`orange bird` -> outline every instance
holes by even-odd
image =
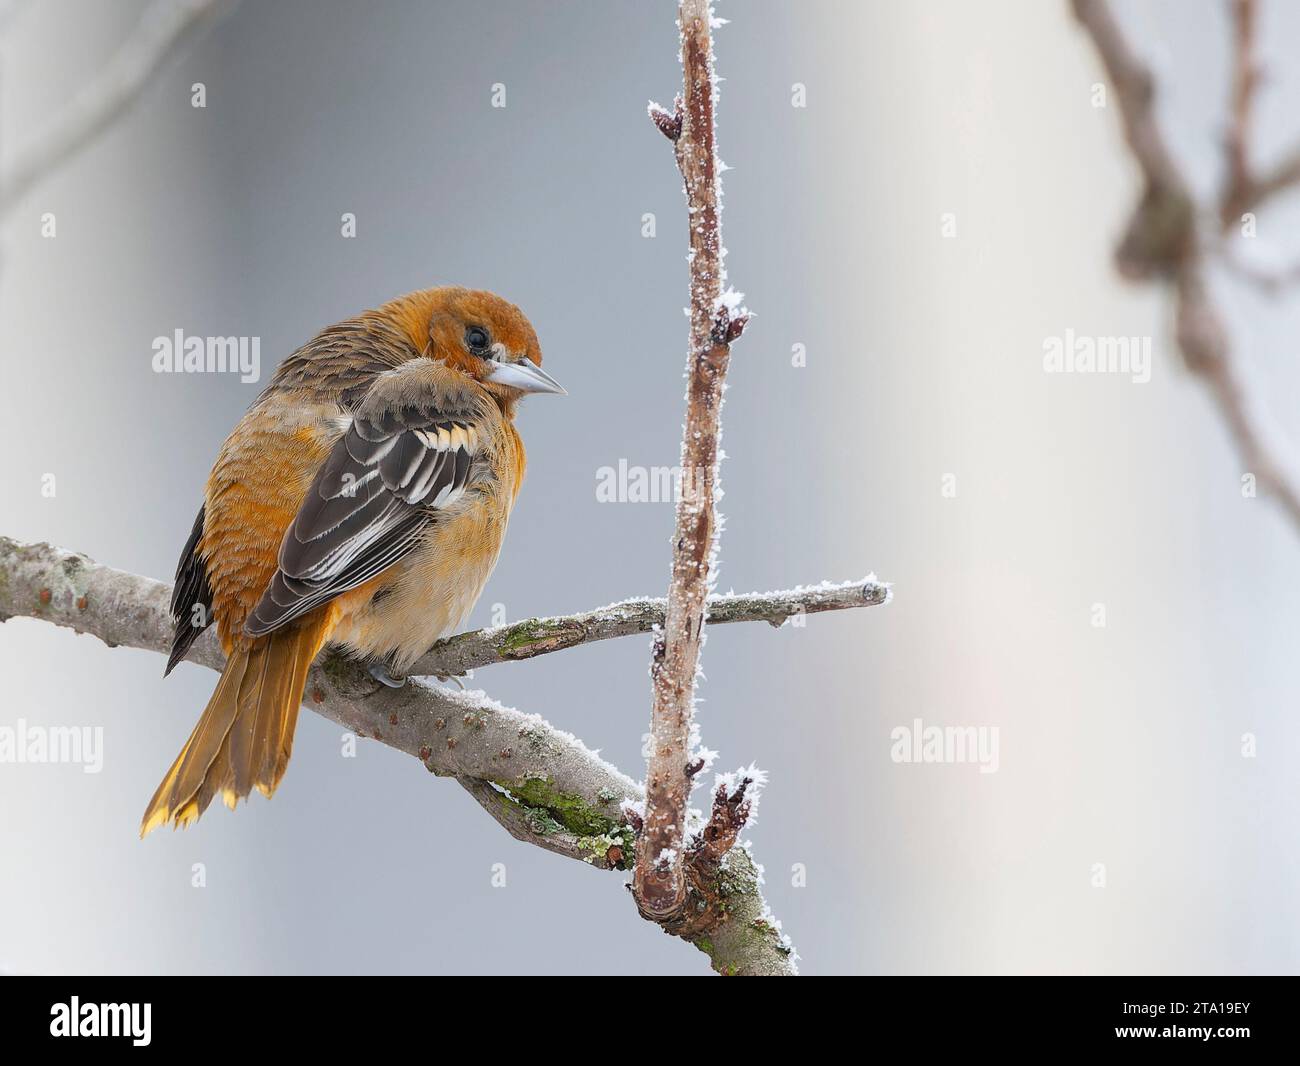
[[[141,836],[167,822],[184,826],[199,818],[217,793],[231,809],[255,788],[269,798],[286,770],[309,664],[328,642],[369,661],[373,676],[392,686],[432,643],[464,623],[495,565],[525,469],[524,447],[512,419],[522,394],[565,392],[544,370],[535,330],[518,308],[491,293],[447,286],[414,293],[326,329],[285,360],[223,445],[207,481],[205,499],[179,562],[171,607],[175,628],[168,674],[213,620],[228,662],[199,721],[144,812]]]

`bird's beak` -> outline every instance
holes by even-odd
[[[509,386],[526,393],[547,393],[567,395],[567,391],[554,379],[537,365],[526,360],[515,363],[497,362],[487,376],[488,381]]]

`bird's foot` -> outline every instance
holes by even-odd
[[[465,686],[459,676],[443,676],[435,675],[437,680],[441,683],[445,685],[450,683],[455,685],[461,691],[465,691]]]
[[[366,667],[371,676],[385,686],[396,689],[406,685],[407,677],[394,678],[388,671],[386,664],[381,661],[371,663]]]

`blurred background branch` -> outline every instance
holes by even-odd
[[[1213,217],[1225,232],[1268,199],[1300,184],[1300,148],[1259,176],[1249,155],[1252,108],[1260,78],[1254,55],[1256,0],[1229,0],[1234,36],[1229,130],[1226,139],[1226,178],[1218,205],[1197,203],[1181,165],[1174,158],[1154,110],[1158,86],[1148,65],[1133,48],[1106,0],[1072,0],[1075,15],[1091,38],[1116,94],[1126,142],[1144,178],[1144,188],[1116,254],[1119,273],[1130,280],[1163,280],[1174,293],[1176,339],[1188,369],[1203,381],[1236,445],[1245,472],[1254,476],[1258,489],[1277,500],[1300,532],[1300,474],[1289,448],[1266,430],[1267,418],[1251,386],[1208,281],[1207,268],[1215,256],[1231,269],[1235,262],[1222,239],[1202,233],[1204,217]],[[1266,289],[1281,286],[1285,276],[1250,275]]]
[[[199,32],[233,8],[235,0],[155,0],[146,10],[133,33],[99,72],[80,88],[33,142],[23,147],[0,173],[0,219],[6,218],[29,191],[94,142],[127,114],[160,68]],[[13,17],[17,12],[5,10],[3,17]]]

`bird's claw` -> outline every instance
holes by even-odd
[[[373,678],[389,688],[402,688],[406,683],[407,677],[394,678],[390,675],[385,664],[381,662],[373,662],[368,665],[367,670]]]
[[[445,684],[452,683],[461,691],[465,691],[465,686],[459,676],[454,675],[448,676],[439,676],[435,675],[440,683]]]

